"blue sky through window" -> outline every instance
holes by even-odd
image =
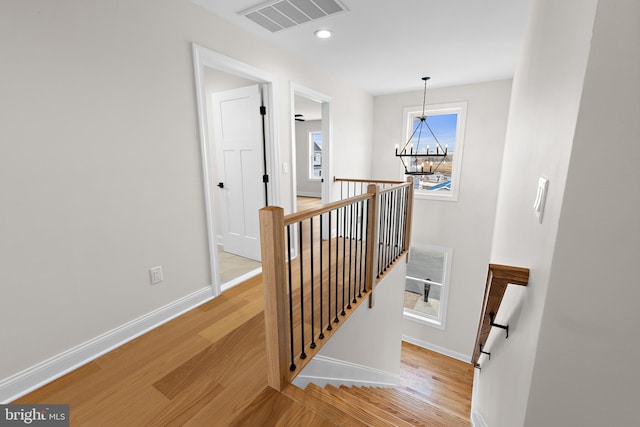
[[[448,143],[448,152],[455,152],[456,132],[458,113],[447,114],[427,116],[426,121],[438,139],[443,150]],[[430,151],[434,151],[436,146],[436,142],[426,126],[423,126],[422,132],[419,141],[418,137],[419,130],[415,135],[412,141],[414,146],[414,151],[425,152],[428,144]],[[420,123],[419,116],[414,119],[412,133]]]

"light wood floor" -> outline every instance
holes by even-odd
[[[118,425],[127,426],[152,426],[175,425],[209,426],[240,425],[245,409],[274,391],[267,391],[265,344],[261,275],[231,289],[215,299],[185,314],[43,387],[23,397],[14,403],[70,403],[72,426]],[[402,378],[404,391],[432,402],[452,414],[468,419],[471,393],[472,367],[463,363],[405,343],[403,347]]]

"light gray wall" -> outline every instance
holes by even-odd
[[[402,337],[403,304],[404,300],[403,284],[406,273],[406,264],[402,258],[377,286],[375,290],[375,306],[370,310],[367,300],[349,317],[348,321],[335,333],[318,354],[324,356],[343,361],[352,363],[396,375],[400,375],[400,365]]]
[[[334,145],[332,166],[339,175],[352,171],[359,176],[369,176],[373,100],[370,95],[339,80],[327,77],[310,64],[299,60],[185,0],[118,2],[95,2],[28,0],[0,3],[0,49],[3,57],[0,84],[0,192],[2,203],[0,226],[0,281],[3,290],[0,300],[0,342],[0,379],[6,378],[210,285],[209,262],[191,42],[195,42],[275,75],[276,129],[280,162],[291,162],[290,80],[332,97]],[[291,175],[280,175],[282,204],[290,210]],[[165,282],[151,287],[148,269],[158,264],[164,267]]]
[[[552,265],[569,261],[554,256],[566,178],[573,144],[597,1],[571,0],[564,1],[538,0],[534,4],[522,55],[514,79],[490,262],[531,268],[530,278],[521,308],[510,322],[509,340],[497,340],[495,348],[489,349],[492,359],[485,363],[474,384],[475,390],[474,408],[491,427],[511,427],[524,425],[540,327]],[[539,176],[550,179],[543,224],[539,224],[533,210]],[[555,390],[547,399],[562,401],[573,398]],[[562,422],[554,421],[532,425],[583,425],[576,421]],[[597,406],[584,405],[585,416],[601,409]],[[565,381],[563,372],[553,371],[558,385]],[[565,308],[568,324],[573,309],[569,304]],[[555,351],[562,353],[565,345],[559,344]],[[582,293],[575,293],[576,302],[583,298]],[[591,345],[600,345],[595,335]],[[580,356],[589,359],[589,351]],[[588,189],[586,181],[583,188]],[[583,390],[587,394],[593,391]]]
[[[309,120],[304,122],[295,122],[296,136],[296,174],[297,194],[309,196],[314,195],[321,198],[321,182],[318,180],[309,180],[309,161],[310,157],[308,132],[321,131],[321,120]]]
[[[640,144],[640,122],[637,115],[640,110],[640,3],[636,0],[599,0],[569,166],[553,261],[551,268],[524,426],[560,425],[599,426],[629,426],[638,424],[637,400],[640,395],[640,371],[636,368],[640,355],[640,345],[637,340],[640,323],[640,291],[637,268],[640,257]],[[604,172],[602,179],[594,179],[594,169]]]
[[[446,330],[442,331],[410,320],[404,320],[404,333],[410,337],[441,348],[462,358],[470,359],[477,329],[477,324],[481,307],[489,258],[499,179],[507,122],[511,80],[428,90],[428,104],[447,103],[464,101],[468,102],[466,128],[459,198],[457,202],[414,199],[412,242],[453,247],[453,256]],[[404,145],[406,120],[403,116],[403,108],[422,104],[422,91],[401,94],[376,97],[374,103],[374,151],[372,173],[375,178],[386,179],[404,179],[400,162],[393,154],[395,144]]]

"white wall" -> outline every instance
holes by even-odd
[[[404,320],[404,334],[413,339],[423,341],[446,350],[464,359],[470,359],[477,329],[488,265],[498,186],[507,121],[511,80],[438,89],[428,90],[427,99],[429,104],[446,103],[464,101],[468,102],[466,128],[459,198],[457,202],[414,199],[412,242],[425,243],[453,248],[453,256],[446,330],[442,331],[410,320]],[[400,162],[393,154],[394,145],[406,143],[406,120],[403,116],[403,108],[422,104],[423,91],[376,97],[374,103],[374,151],[372,173],[375,178],[388,179],[404,179]]]
[[[510,328],[508,340],[498,340],[496,348],[491,349],[491,360],[484,364],[475,384],[474,410],[480,413],[491,427],[511,427],[524,425],[525,415],[545,298],[550,282],[550,271],[555,262],[554,253],[567,172],[573,143],[595,12],[596,1],[570,0],[559,2],[551,0],[539,0],[534,3],[521,59],[514,77],[511,102],[491,254],[491,262],[530,268],[530,278],[525,297],[516,318],[509,320],[515,327]],[[549,188],[543,224],[539,224],[532,207],[535,199],[538,178],[543,175],[549,179]],[[532,425],[582,425],[574,422],[566,423],[554,421]],[[566,396],[554,393],[548,398],[562,401]],[[593,413],[598,407],[583,406],[586,412]],[[555,372],[558,384],[563,381],[559,372]],[[600,345],[595,338],[591,344]],[[589,357],[586,351],[582,356]]]
[[[311,154],[309,151],[309,132],[321,131],[321,120],[307,120],[306,122],[295,122],[296,140],[296,189],[298,195],[321,197],[321,182],[318,180],[309,180],[309,161]]]
[[[566,185],[542,322],[525,422],[525,426],[558,425],[601,426],[606,425],[625,426],[638,425],[637,399],[640,395],[640,372],[637,367],[640,351],[637,340],[640,323],[640,292],[637,267],[640,256],[640,144],[640,122],[637,115],[640,110],[640,3],[636,0],[599,0]],[[594,179],[594,169],[603,171],[605,179]]]
[[[25,369],[211,284],[191,47],[192,41],[276,75],[275,95],[279,160],[290,162],[290,80],[332,96],[334,171],[369,176],[373,97],[358,89],[322,74],[313,65],[302,62],[185,0],[118,2],[94,2],[30,0],[0,3],[0,50],[3,56],[0,84],[0,193],[2,201],[0,228],[0,282],[3,290],[0,300],[0,380]],[[162,264],[166,279],[160,286],[150,286],[148,268]],[[290,210],[290,175],[281,175],[282,203]]]
[[[403,257],[375,288],[375,305],[371,310],[368,306],[368,300],[359,306],[355,313],[351,315],[346,323],[340,327],[320,351],[318,355],[336,360],[367,367],[382,373],[386,373],[388,377],[399,376],[400,372],[403,310],[403,285],[406,274],[406,264]],[[299,375],[303,376],[310,375],[322,377],[335,377],[336,371],[322,364],[314,364],[313,359]],[[350,375],[346,375],[346,379],[353,379],[357,374],[357,370]]]

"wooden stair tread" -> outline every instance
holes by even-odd
[[[400,414],[391,410],[382,402],[377,397],[370,393],[357,387],[351,387],[341,386],[339,390],[343,393],[349,394],[353,396],[361,402],[367,405],[367,408],[373,408],[372,410],[379,416],[383,417],[397,426],[404,426],[411,427],[421,425],[418,420],[414,419],[411,415]]]
[[[443,398],[442,393],[435,395],[425,393],[406,386],[396,389],[396,393],[402,393],[403,397],[408,396],[420,402],[425,402],[442,410],[460,418],[467,419],[470,417],[470,403],[461,397],[455,401]],[[464,402],[464,405],[460,406],[460,402]]]
[[[419,414],[418,418],[422,419],[426,418],[430,421],[425,425],[433,425],[432,423],[445,426],[470,426],[469,420],[452,413],[428,402],[417,398],[399,389],[390,388],[386,389],[373,388],[367,391],[384,400],[394,409],[403,413],[407,412],[410,413]]]
[[[367,424],[355,418],[348,413],[313,393],[312,392],[308,392],[290,383],[282,392],[291,398],[305,405],[339,425],[346,426],[363,427],[367,426]]]
[[[262,391],[245,409],[241,414],[232,421],[229,425],[238,427],[250,425],[271,426],[286,426],[295,425],[316,426],[320,427],[337,425],[306,406],[275,390],[269,387],[265,387]]]
[[[305,391],[313,394],[352,416],[369,426],[393,426],[393,424],[364,409],[360,403],[360,402],[353,403],[349,400],[345,400],[343,397],[337,396],[326,389],[324,389],[314,384],[310,383],[306,388]]]

